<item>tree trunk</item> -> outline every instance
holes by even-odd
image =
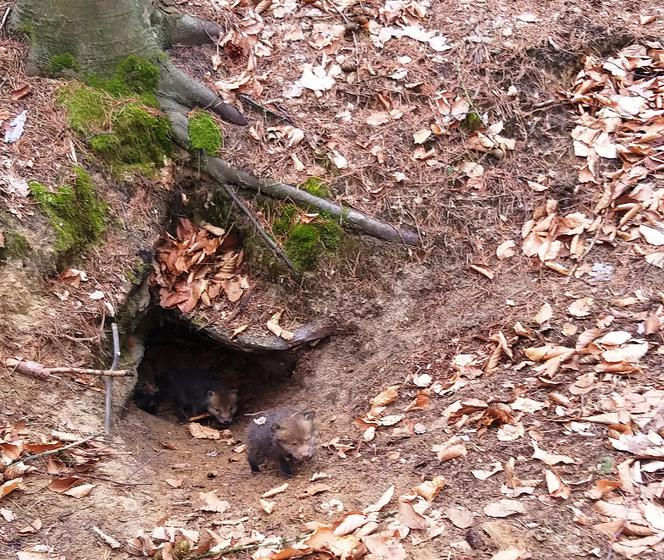
[[[155,58],[161,51],[148,21],[153,4],[148,0],[17,0],[13,17],[13,27],[29,35],[31,44],[30,55],[31,71],[48,75],[56,55],[71,54],[83,72],[94,74],[103,74],[111,72],[120,60],[132,53],[147,58]]]

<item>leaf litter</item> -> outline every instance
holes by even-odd
[[[486,334],[493,360],[478,346],[458,349],[466,355],[474,353],[479,362],[449,363],[449,379],[442,367],[423,406],[405,385],[396,385],[361,418],[378,441],[395,433],[408,421],[401,410],[417,415],[428,407],[439,411],[440,398],[473,386],[475,380],[503,368],[520,372],[560,391],[550,406],[542,392],[526,395],[522,386],[506,388],[515,393],[497,402],[478,403],[460,399],[458,410],[444,417],[445,430],[454,431],[447,442],[437,444],[436,454],[463,449],[453,464],[486,480],[505,477],[505,485],[518,499],[522,490],[536,491],[538,498],[566,499],[567,493],[577,491],[568,476],[583,458],[572,459],[573,452],[541,438],[539,422],[556,415],[561,427],[576,435],[574,423],[599,426],[602,431],[582,430],[628,457],[629,466],[618,468],[621,480],[604,486],[596,501],[597,509],[611,523],[629,518],[636,528],[621,532],[621,526],[612,531],[614,551],[633,557],[659,544],[661,493],[641,475],[662,461],[661,428],[654,421],[661,408],[662,394],[627,390],[621,380],[640,374],[659,347],[634,328],[625,339],[625,324],[608,333],[609,325],[595,327],[587,323],[599,318],[599,311],[586,298],[574,296],[574,303],[555,301],[556,316],[548,303],[536,320],[542,330],[520,316],[526,327],[511,332],[509,324]],[[620,51],[617,63],[587,59],[571,99],[583,110],[571,142],[582,163],[578,183],[608,199],[583,212],[559,211],[560,203],[551,198],[534,211],[533,222],[524,227],[523,252],[549,269],[567,276],[589,274],[581,262],[592,245],[626,243],[651,266],[661,266],[661,194],[656,182],[660,170],[655,136],[659,134],[657,109],[661,92],[644,77],[652,68],[656,78],[661,66],[660,47],[645,45],[645,51]],[[326,527],[312,527],[312,536],[276,554],[277,544],[267,548],[267,557],[296,557],[308,550],[346,558],[360,557],[365,551],[384,558],[404,558],[407,535],[437,530],[436,515],[430,515],[412,495],[439,506],[444,484],[435,477],[402,494],[393,487],[391,497],[375,511],[399,512],[397,522],[374,521],[371,513],[344,512]],[[211,254],[212,270],[206,270],[193,258],[176,243],[195,247],[199,232],[191,225],[192,240],[176,235],[163,245],[164,264],[185,256],[183,271],[160,269],[167,279],[157,283],[166,304],[184,311],[216,304],[223,293],[230,302],[249,287],[241,275],[242,259],[237,247]],[[367,27],[384,47],[415,42],[436,53],[446,52],[448,40],[426,30],[427,3],[387,3]],[[430,145],[439,135],[457,130],[472,108],[458,92],[438,91],[432,96],[439,110],[433,123],[413,130],[407,140],[425,145],[417,165],[435,165],[439,150]],[[475,446],[494,434],[500,441],[514,442],[528,434],[536,451],[530,459],[521,447],[517,464],[502,471],[483,459]],[[473,149],[505,159],[518,145],[505,135],[501,121],[483,119],[479,130],[469,135]],[[302,79],[309,64],[307,90],[322,98],[344,83],[336,67],[337,60],[322,57],[298,69]],[[471,510],[440,511],[440,515],[468,528],[478,515],[517,515],[528,511],[497,494]],[[221,39],[221,47],[240,48],[248,37],[255,56],[270,49],[258,7],[239,28]],[[331,54],[338,45],[341,31],[319,27],[305,40]],[[257,92],[262,84],[253,61],[227,91]],[[404,107],[387,107],[376,120],[376,128],[400,122]],[[580,328],[566,340],[555,337],[564,313]],[[266,9],[276,18],[295,12],[294,3],[274,2]],[[505,241],[494,255],[503,262],[514,258],[515,242]],[[520,480],[513,471],[527,467],[537,465],[540,481]],[[345,150],[327,149],[337,167],[353,169],[354,161],[337,159]],[[527,12],[515,19],[530,28],[541,24],[540,17]],[[601,160],[611,160],[623,166],[618,177],[606,173]],[[521,549],[508,548],[497,553],[494,558],[526,557]],[[619,492],[627,487],[639,505],[626,507]],[[239,291],[233,282],[217,282],[216,269],[239,279]],[[490,279],[497,273],[487,264],[478,264],[472,269]],[[339,439],[329,450],[338,449],[340,456],[354,448]],[[654,332],[660,332],[662,311],[653,306]],[[226,234],[203,227],[206,242]],[[175,546],[177,530],[157,534]],[[154,553],[147,536],[141,536],[138,548]],[[209,284],[223,284],[216,294]],[[638,531],[651,531],[654,535],[638,536]],[[593,82],[585,90],[581,79]],[[546,188],[533,190],[552,196]],[[474,179],[485,177],[474,170]],[[483,370],[477,364],[492,364]]]

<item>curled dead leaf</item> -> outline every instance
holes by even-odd
[[[524,504],[516,500],[503,499],[496,502],[490,503],[483,508],[483,511],[487,516],[501,518],[517,514],[526,513],[526,508]]]
[[[279,324],[283,311],[280,311],[276,313],[268,320],[267,325],[268,330],[276,336],[288,341],[292,340],[294,336],[293,332],[283,329]]]
[[[412,489],[413,493],[422,497],[428,501],[432,501],[438,494],[445,485],[445,478],[442,476],[435,476],[432,480],[423,482]]]

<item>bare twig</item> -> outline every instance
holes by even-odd
[[[232,200],[235,205],[245,214],[261,237],[263,238],[270,247],[284,262],[289,268],[296,279],[300,279],[300,275],[292,261],[290,259],[281,248],[268,234],[255,217],[253,213],[237,194],[231,185],[227,183],[222,183],[223,188]]]
[[[116,371],[85,368],[71,367],[47,367],[37,362],[10,358],[5,361],[5,365],[10,368],[14,368],[14,371],[43,380],[50,380],[51,376],[58,374],[79,374],[118,377],[124,377],[133,375],[130,370],[114,370]]]
[[[52,455],[57,454],[68,449],[79,446],[97,437],[96,435],[92,435],[85,438],[58,448],[33,455],[27,456],[14,462],[25,462],[30,461]]]
[[[106,435],[110,434],[111,428],[112,397],[113,381],[113,375],[107,375],[105,381],[106,390],[105,401],[105,421],[104,423]],[[120,351],[119,334],[116,322],[111,325],[112,330],[113,348],[113,359],[110,371],[116,373],[121,355]]]
[[[136,474],[144,468],[155,459],[160,456],[163,452],[163,450],[161,450],[140,465],[126,477],[125,482],[127,482]]]
[[[279,121],[292,125],[293,123],[289,116],[279,114],[254,100],[249,95],[241,93],[237,95],[241,102],[247,106],[258,111],[265,116],[271,117]]]
[[[6,10],[0,22],[0,30],[1,32],[5,25],[10,13],[12,9],[12,8],[11,4]]]

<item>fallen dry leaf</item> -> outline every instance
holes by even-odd
[[[349,514],[334,528],[334,536],[343,536],[352,533],[357,529],[365,525],[370,520],[365,514]]]
[[[494,278],[495,273],[490,269],[488,267],[474,264],[470,264],[469,267],[473,270],[481,274],[491,280]]]
[[[295,333],[282,328],[279,324],[283,310],[276,313],[268,320],[267,325],[268,330],[276,336],[288,341],[293,339]]]
[[[539,460],[548,465],[551,466],[555,465],[559,463],[570,464],[575,464],[575,460],[565,455],[552,454],[545,451],[539,448],[535,440],[531,440],[534,450],[532,458]]]
[[[422,497],[428,501],[432,501],[438,494],[445,485],[445,478],[442,476],[437,476],[429,481],[425,481],[418,485],[412,488],[413,493]]]
[[[490,560],[527,560],[532,558],[530,552],[524,549],[516,548],[510,548],[508,549],[501,550],[492,556]]]
[[[371,401],[371,406],[376,407],[387,406],[397,400],[398,394],[397,390],[400,386],[396,385],[395,386],[391,386],[384,390],[373,398]]]
[[[516,253],[516,242],[513,240],[506,240],[499,245],[496,250],[496,255],[499,259],[504,260],[513,257]]]
[[[205,439],[218,440],[222,437],[220,431],[213,428],[207,427],[195,422],[191,422],[188,427],[190,433],[194,438],[199,439]]]
[[[113,550],[121,548],[122,544],[112,537],[102,531],[102,530],[95,526],[93,526],[93,531],[100,537],[103,542],[109,546]]]
[[[463,457],[467,455],[467,450],[464,444],[458,443],[453,444],[445,443],[447,444],[434,445],[431,450],[436,453],[438,458],[441,462]]]
[[[398,513],[398,518],[400,522],[410,529],[419,530],[425,530],[427,527],[427,519],[417,512],[415,510],[411,502],[402,498],[399,500]]]
[[[385,560],[406,560],[408,556],[404,547],[399,541],[389,534],[375,534],[363,537],[362,541],[366,546],[369,551],[376,559]]]
[[[260,497],[259,501],[261,508],[265,513],[270,514],[272,513],[277,502],[266,500]]]
[[[79,499],[88,496],[96,486],[95,484],[88,483],[72,487],[62,493],[66,495]]]
[[[534,321],[541,325],[545,324],[552,318],[553,314],[553,309],[550,304],[544,303],[540,308],[534,318]]]
[[[447,517],[454,526],[460,529],[466,529],[472,526],[474,522],[474,514],[469,510],[462,507],[454,507],[446,509],[445,513],[445,517]]]
[[[304,498],[312,496],[326,492],[331,490],[330,486],[324,483],[318,483],[305,487],[303,492],[297,496],[300,498]]]
[[[228,510],[230,506],[229,502],[220,499],[217,495],[215,490],[207,492],[199,492],[196,504],[196,508],[200,511],[223,513]]]
[[[482,509],[486,516],[501,518],[522,513],[526,513],[526,508],[523,503],[515,500],[504,499],[488,504]]]
[[[594,301],[591,297],[586,297],[577,300],[570,304],[568,308],[568,313],[573,316],[579,318],[585,317],[589,315],[591,311]]]
[[[571,488],[563,483],[561,476],[550,470],[545,470],[545,479],[548,491],[551,496],[565,500],[569,498],[571,494]]]
[[[493,463],[491,470],[476,469],[472,469],[471,472],[475,478],[482,481],[486,480],[495,474],[503,470],[501,463],[497,461],[497,462]]]
[[[395,489],[394,485],[387,488],[387,489],[375,503],[368,506],[363,510],[363,513],[368,514],[366,513],[378,512],[382,510],[391,500],[394,494]]]

